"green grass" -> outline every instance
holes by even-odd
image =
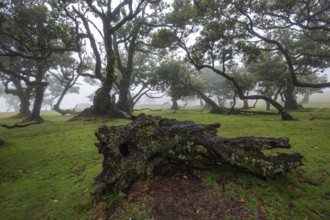
[[[94,135],[95,130],[100,124],[115,125],[127,123],[124,119],[105,122],[101,120],[84,124],[82,121],[68,122],[69,117],[64,117],[54,113],[48,113],[43,115],[45,123],[24,128],[12,129],[0,128],[0,138],[6,141],[6,145],[0,148],[0,219],[91,219],[93,215],[91,193],[93,189],[94,177],[101,171],[102,157],[94,146],[96,139]],[[232,168],[225,167],[212,171],[196,172],[204,181],[205,185],[220,190],[224,190],[225,195],[243,201],[253,220],[256,212],[266,211],[268,219],[330,219],[330,150],[329,146],[330,134],[330,110],[316,110],[308,112],[297,112],[291,113],[300,120],[292,122],[281,121],[279,116],[233,116],[215,115],[195,110],[183,110],[176,113],[166,112],[146,112],[144,113],[182,120],[191,120],[197,123],[211,123],[220,122],[222,126],[218,131],[219,135],[226,137],[251,136],[278,137],[289,137],[292,148],[284,152],[301,152],[304,156],[304,166],[295,171],[264,180]],[[16,120],[8,118],[11,114],[0,114],[0,123],[13,124]],[[148,213],[141,212],[138,217],[142,220]]]
[[[96,141],[94,134],[95,129],[103,122],[82,124],[84,122],[67,122],[68,117],[64,117],[53,114],[48,114],[44,116],[46,123],[25,128],[11,129],[7,130],[2,128],[0,130],[0,137],[8,143],[0,149],[0,219],[90,219],[93,213],[90,193],[92,189],[93,179],[101,170],[102,159],[94,145]],[[2,123],[12,124],[16,120],[1,119]],[[107,124],[117,124],[124,123],[127,121],[115,121]]]

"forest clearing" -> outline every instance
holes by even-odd
[[[90,122],[76,121],[67,122],[70,117],[62,116],[52,112],[44,112],[45,122],[41,124],[13,130],[0,128],[1,137],[6,143],[0,148],[1,176],[0,190],[2,199],[0,203],[0,219],[90,219],[99,214],[93,207],[92,196],[94,179],[101,171],[102,159],[95,146],[96,139],[94,135],[94,130],[102,124],[111,126],[124,124],[130,121],[122,119],[88,121]],[[235,168],[228,167],[218,170],[197,171],[192,174],[177,174],[178,181],[201,181],[202,188],[211,189],[224,199],[237,202],[242,208],[240,214],[243,218],[260,219],[325,219],[330,216],[330,190],[329,186],[330,176],[330,153],[328,145],[330,122],[330,109],[318,109],[302,112],[291,112],[299,121],[280,121],[277,116],[247,116],[239,115],[233,116],[219,115],[202,112],[196,109],[181,110],[176,113],[168,112],[144,112],[147,114],[158,115],[179,120],[191,120],[197,123],[204,124],[218,122],[222,125],[218,130],[218,134],[225,137],[252,136],[279,137],[289,137],[292,147],[288,152],[300,152],[304,157],[303,161],[304,165],[293,171],[265,179],[259,178]],[[139,202],[135,202],[122,194],[110,196],[107,201],[113,205],[121,207],[121,211],[116,214],[118,219],[151,219],[151,210]],[[1,113],[1,123],[14,123],[15,119],[8,119],[11,113]],[[223,219],[235,219],[235,213],[230,213]],[[119,213],[123,216],[118,217]]]

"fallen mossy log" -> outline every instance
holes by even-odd
[[[207,168],[213,167],[225,163],[240,167],[256,175],[264,177],[291,170],[301,165],[303,156],[299,153],[287,154],[281,153],[276,156],[265,156],[261,151],[276,148],[290,148],[289,138],[265,138],[253,137],[225,138],[217,135],[217,128],[221,127],[219,123],[203,125],[194,123],[190,121],[180,121],[165,118],[148,116],[142,114],[133,119],[136,120],[126,125],[109,127],[105,126],[99,127],[95,133],[99,141],[96,145],[100,153],[104,154],[103,168],[102,173],[95,179],[102,185],[94,193],[101,194],[127,192],[134,182],[145,179],[154,175],[160,175],[184,169]]]

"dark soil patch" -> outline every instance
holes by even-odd
[[[219,220],[231,217],[234,219],[247,219],[248,215],[244,208],[244,204],[234,199],[226,198],[222,192],[203,186],[200,180],[196,177],[187,176],[182,174],[177,174],[173,176],[158,177],[143,182],[135,186],[128,195],[126,205],[115,207],[108,211],[107,215],[107,219],[119,219],[124,214],[132,211],[136,206],[140,207],[139,210],[148,213],[149,217],[146,219],[165,220],[179,220],[194,219],[198,220],[215,219]],[[130,219],[138,219],[133,217]]]

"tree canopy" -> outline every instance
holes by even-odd
[[[322,74],[330,65],[330,53],[329,18],[330,4],[327,0],[315,1],[294,0],[290,1],[238,0],[217,1],[213,0],[192,1],[188,0],[174,0],[170,3],[158,0],[91,1],[87,0],[67,1],[58,0],[54,1],[21,1],[7,1],[0,5],[0,76],[6,92],[18,96],[21,103],[21,113],[31,119],[40,121],[40,109],[51,78],[45,77],[56,69],[61,70],[52,75],[58,80],[62,79],[61,87],[65,90],[69,78],[65,76],[65,64],[55,58],[71,51],[73,62],[80,63],[75,76],[88,77],[98,83],[99,87],[93,98],[93,105],[90,112],[96,115],[108,115],[126,117],[132,113],[134,103],[151,90],[166,91],[175,100],[201,93],[213,94],[223,98],[236,95],[243,100],[262,99],[276,108],[286,121],[294,118],[286,111],[299,108],[295,94],[310,94],[330,85]],[[224,81],[209,82],[213,77],[204,77],[205,85],[195,73],[202,73],[207,69],[222,77]],[[119,95],[118,103],[113,102],[110,96],[115,93]],[[220,96],[221,90],[227,90],[230,86],[233,94],[228,91]],[[32,113],[29,108],[31,100],[34,100]],[[284,107],[278,100],[279,95],[284,102]],[[140,88],[132,93],[131,88]],[[170,60],[174,58],[181,61]]]

